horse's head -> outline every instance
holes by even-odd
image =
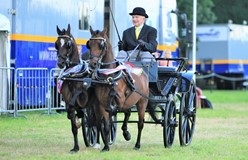
[[[101,63],[110,62],[114,60],[114,58],[111,45],[108,38],[106,34],[106,30],[100,31],[98,30],[94,31],[90,25],[90,29],[91,37],[88,41],[86,45],[87,47],[90,51],[90,57],[89,66],[93,69],[100,68],[101,64]]]
[[[80,61],[78,52],[77,45],[74,38],[73,37],[70,32],[71,28],[70,29],[70,24],[68,24],[67,30],[64,29],[62,30],[61,31],[57,25],[57,31],[58,37],[55,43],[55,47],[57,50],[57,55],[58,57],[57,64],[59,68],[69,67],[72,65],[78,64]]]

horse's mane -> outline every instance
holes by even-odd
[[[112,61],[113,63],[115,61],[114,54],[112,48],[112,46],[107,35],[105,33],[105,37],[104,37],[106,40],[106,50],[107,54],[106,55],[103,59],[103,61],[107,60],[105,61],[110,61],[111,62]],[[116,66],[115,63],[113,65],[114,68]]]

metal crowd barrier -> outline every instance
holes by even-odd
[[[48,96],[49,102],[49,114],[50,114],[52,110],[60,111],[61,110],[65,110],[65,105],[63,99],[62,101],[62,96],[58,93],[56,83],[57,85],[57,79],[59,75],[60,71],[60,69],[56,68],[54,68],[50,70],[49,77],[50,77],[49,80],[49,98]]]
[[[41,110],[47,111],[48,115],[54,110],[58,111],[65,110],[65,105],[61,95],[57,92],[57,88],[56,84],[60,69],[56,68],[51,69],[50,71],[46,68],[18,68],[16,69],[12,67],[8,68],[9,67],[0,67],[0,115],[5,113],[9,113],[14,114],[14,117],[18,116],[19,112],[23,112]]]
[[[48,81],[49,76],[48,69],[46,68],[17,68],[15,72],[15,102],[15,109],[14,116],[17,116],[19,112],[29,111],[42,110],[48,110],[48,105],[47,96],[49,88]]]
[[[0,115],[6,113],[14,113],[14,94],[13,85],[15,73],[15,69],[11,67],[0,67]]]

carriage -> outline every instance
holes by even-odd
[[[89,50],[91,50],[91,56],[90,60],[81,64],[80,69],[91,73],[86,76],[84,75],[80,77],[76,76],[74,72],[60,77],[61,80],[65,81],[81,83],[86,91],[94,87],[95,92],[103,90],[104,88],[105,96],[109,98],[105,100],[107,107],[102,109],[107,113],[107,119],[100,121],[96,117],[104,117],[103,112],[101,116],[99,116],[96,112],[96,107],[85,107],[81,108],[80,113],[83,137],[86,146],[93,146],[99,142],[99,132],[101,131],[105,145],[102,151],[109,151],[108,145],[115,143],[117,123],[123,122],[123,134],[126,139],[130,139],[127,129],[127,123],[138,123],[139,129],[137,140],[135,147],[136,149],[140,148],[140,142],[141,131],[143,127],[143,123],[161,124],[163,131],[164,147],[171,147],[174,142],[176,127],[179,127],[179,135],[180,145],[185,146],[190,145],[193,135],[195,126],[196,114],[196,91],[193,77],[194,73],[186,69],[186,58],[156,58],[156,61],[145,62],[143,61],[131,61],[126,64],[128,64],[130,68],[130,62],[132,63],[131,69],[136,68],[141,68],[145,75],[147,75],[148,88],[149,92],[145,95],[141,87],[137,89],[136,84],[130,82],[129,71],[126,66],[116,61],[111,54],[111,46],[109,43],[104,31],[95,31],[91,28],[92,37],[87,43]],[[124,78],[126,88],[130,92],[129,97],[133,92],[139,100],[132,106],[126,110],[124,110],[125,116],[124,122],[116,119],[119,112],[123,112],[123,110],[118,108],[119,103],[115,100],[118,95],[120,99],[122,94],[115,91],[115,87],[120,86],[123,81],[119,81]],[[134,111],[138,112],[139,117],[145,116],[140,112],[145,108],[144,112],[148,112],[153,119],[150,121],[145,121],[142,118],[137,121],[128,121],[131,112]],[[66,36],[60,34],[57,41],[64,38],[63,42],[66,46],[67,51],[72,46],[73,40],[70,34],[70,29]],[[66,51],[64,56],[61,56],[58,48],[58,54],[61,61],[64,60],[64,63],[73,64],[69,58],[69,55]],[[174,66],[159,66],[157,61],[172,61]],[[77,137],[76,140],[77,132],[73,131],[75,145],[77,145]],[[108,54],[113,57],[111,58],[107,62],[104,56],[108,56]],[[75,116],[70,118],[72,122],[72,129],[76,117]],[[137,104],[142,104],[147,106],[138,108]],[[142,77],[135,79],[136,75],[132,74],[135,80],[139,81]],[[76,151],[80,148],[74,146],[73,151]],[[95,68],[88,69],[93,64]],[[99,66],[109,66],[102,69]],[[97,105],[100,105],[99,98]],[[111,126],[106,129],[105,126]],[[66,34],[65,29],[63,34]],[[71,99],[75,99],[73,96]]]
[[[185,70],[185,64],[188,59],[182,58],[158,58],[155,60],[170,61],[175,61],[178,65],[173,67],[165,66],[158,66],[158,62],[131,62],[136,66],[142,67],[149,75],[149,89],[150,93],[148,99],[149,100],[146,112],[150,114],[152,121],[146,121],[143,123],[157,124],[161,124],[163,129],[164,148],[170,147],[173,145],[176,129],[177,126],[179,130],[179,138],[181,146],[186,146],[190,144],[193,136],[195,126],[196,110],[196,92],[195,85],[193,79],[193,72]],[[82,121],[82,127],[84,140],[86,146],[94,146],[96,142],[96,126],[92,125],[91,120],[93,118],[88,116],[92,115],[92,108],[88,108],[84,110],[84,117]],[[115,140],[117,124],[124,121],[117,120],[117,113],[121,113],[123,111],[119,111],[112,115],[112,119],[110,141],[111,145]],[[89,86],[93,86],[98,83],[105,85],[109,85],[108,82],[104,82],[87,78],[86,78],[81,81],[86,82]],[[134,105],[131,112],[137,112]],[[137,121],[129,121],[129,123],[137,123]]]

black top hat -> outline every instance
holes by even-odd
[[[135,8],[134,8],[132,13],[129,13],[129,15],[140,15],[146,17],[144,18],[148,18],[148,14],[147,16],[145,9],[141,7],[137,7]]]

